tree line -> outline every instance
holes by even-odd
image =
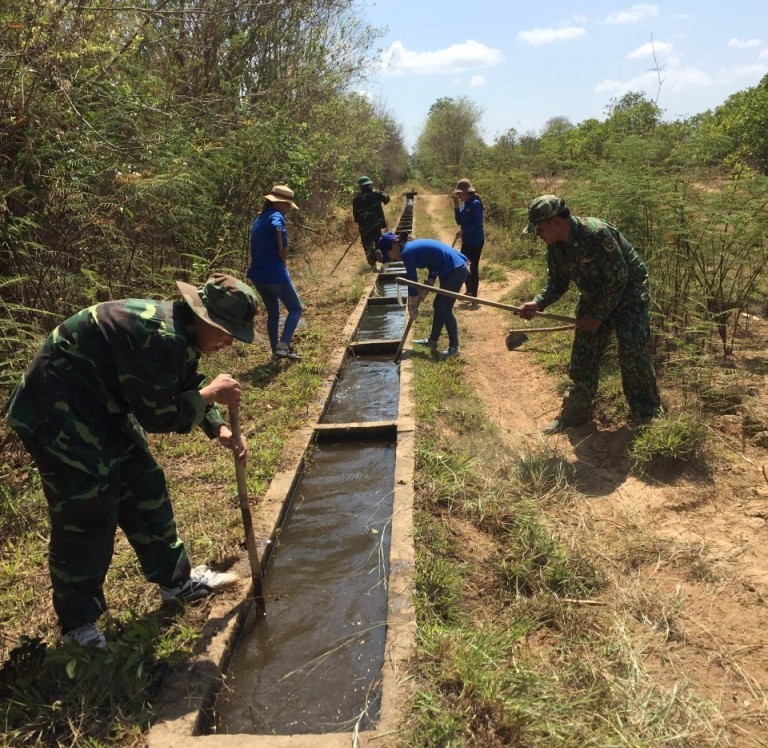
[[[167,293],[169,278],[202,279],[212,269],[246,270],[248,225],[260,209],[264,192],[277,182],[291,185],[302,207],[301,222],[334,231],[334,207],[348,203],[360,172],[388,185],[403,180],[408,166],[401,130],[390,113],[355,90],[364,78],[378,30],[363,25],[354,12],[354,0],[139,0],[128,5],[107,0],[30,0],[17,4],[5,0],[0,7],[0,320],[0,388],[9,386],[44,331],[70,313],[97,300]]]
[[[539,133],[508,131],[487,145],[480,132],[481,109],[467,97],[438,99],[432,106],[413,153],[414,169],[438,189],[447,189],[460,177],[469,176],[484,198],[487,218],[495,229],[492,239],[509,257],[531,255],[534,245],[520,238],[528,201],[537,194],[554,192],[565,197],[575,214],[599,216],[617,225],[643,255],[649,264],[654,290],[655,346],[679,349],[682,343],[689,343],[695,356],[711,349],[711,339],[726,357],[733,353],[736,335],[744,325],[743,311],[748,308],[768,314],[763,276],[768,248],[768,140],[768,79],[766,75],[757,86],[736,93],[715,109],[685,120],[663,121],[663,111],[643,94],[631,92],[609,103],[604,120],[590,119],[575,125],[564,116],[552,116]]]

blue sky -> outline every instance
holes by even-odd
[[[733,93],[756,85],[768,71],[768,0],[679,0],[663,3],[549,0],[541,3],[510,0],[369,0],[359,3],[361,17],[374,27],[389,27],[378,41],[374,67],[362,90],[384,105],[402,126],[408,148],[413,147],[430,108],[438,98],[466,96],[484,110],[479,129],[488,143],[512,127],[520,133],[539,131],[550,117],[565,116],[575,125],[589,118],[604,119],[605,105],[629,91],[641,91],[658,104],[667,120],[684,118],[718,106]]]

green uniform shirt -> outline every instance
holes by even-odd
[[[368,191],[359,191],[354,197],[352,205],[353,209],[353,219],[359,226],[361,232],[386,228],[387,226],[386,220],[382,206],[390,203],[390,197],[386,194],[382,192],[374,190]]]
[[[146,443],[142,431],[186,433],[199,424],[210,438],[215,436],[224,422],[216,406],[207,404],[198,391],[205,377],[197,369],[201,352],[196,342],[194,314],[185,303],[129,299],[98,304],[77,313],[59,325],[42,345],[12,395],[7,416],[8,424],[23,437],[35,441],[40,431],[46,450],[67,456],[67,445],[85,447],[89,442],[95,450],[116,431],[140,443]]]
[[[648,302],[650,289],[647,267],[629,241],[613,226],[597,218],[581,218],[570,216],[570,233],[568,242],[557,242],[547,246],[547,264],[548,280],[546,286],[534,299],[543,309],[555,302],[566,292],[572,280],[580,290],[579,316],[592,316],[604,320],[620,305],[631,305],[635,302]]]

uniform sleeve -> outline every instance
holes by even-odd
[[[280,212],[276,210],[273,213],[270,218],[271,223],[274,228],[281,233],[282,237],[283,248],[287,249],[289,245],[288,242],[288,235],[284,217]],[[276,234],[274,240],[276,253],[280,252],[277,243]]]
[[[410,254],[402,256],[402,261],[406,271],[406,279],[413,281],[418,282],[418,275],[415,257],[410,252]],[[408,296],[417,296],[419,292],[418,289],[408,285]]]
[[[554,256],[554,250],[548,246],[547,253],[547,273],[548,279],[545,286],[539,294],[534,297],[534,301],[543,309],[549,306],[558,300],[567,290],[570,284],[570,278],[566,271],[562,269],[562,264],[558,262]]]
[[[383,192],[379,192],[381,203],[385,205],[389,203],[390,201],[390,196],[387,194]]]
[[[359,206],[358,204],[359,202],[357,196],[352,200],[352,206],[353,218],[354,222],[359,224],[360,220]]]

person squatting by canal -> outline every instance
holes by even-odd
[[[390,197],[382,191],[374,190],[372,180],[366,176],[362,176],[358,181],[359,190],[355,195],[352,203],[353,219],[358,225],[362,246],[369,266],[375,270],[376,266],[376,250],[378,240],[388,225],[382,207],[390,202]]]
[[[544,433],[555,433],[588,421],[598,385],[600,363],[609,342],[612,329],[616,331],[623,389],[633,422],[644,423],[661,413],[660,397],[651,358],[650,303],[650,285],[647,267],[629,241],[613,226],[598,218],[572,216],[564,200],[554,195],[543,195],[531,201],[528,208],[528,223],[524,233],[537,235],[547,246],[547,283],[540,293],[520,307],[519,316],[531,320],[534,312],[543,310],[559,299],[573,281],[580,292],[576,310],[576,329],[573,342],[569,374],[571,383],[565,394],[559,415],[545,427]]]
[[[439,278],[439,288],[458,293],[468,276],[467,257],[445,244],[433,239],[413,239],[406,233],[396,234],[389,231],[380,237],[378,244],[380,262],[402,262],[406,271],[406,279],[418,281],[417,268],[426,268],[428,272],[427,284],[431,285]],[[458,327],[453,311],[456,298],[435,294],[433,304],[433,316],[431,332],[427,339],[415,340],[414,343],[427,346],[436,356],[438,340],[444,327],[448,336],[448,346],[439,356],[444,359],[460,355]],[[411,317],[417,317],[420,304],[428,292],[408,286],[408,312]]]
[[[284,185],[276,185],[265,197],[261,213],[252,224],[250,236],[251,263],[246,276],[253,283],[265,306],[267,317],[266,326],[273,360],[301,360],[301,356],[292,346],[292,339],[301,318],[303,307],[287,268],[288,238],[285,216],[293,208],[299,208],[294,201],[294,191]],[[287,313],[282,332],[279,334],[280,302],[286,307]]]
[[[460,252],[469,259],[469,273],[466,280],[466,294],[477,299],[479,287],[479,264],[485,238],[484,231],[484,211],[482,202],[474,187],[469,179],[463,178],[457,182],[453,195],[454,216],[456,223],[460,228],[456,237],[461,239]]]
[[[234,583],[238,577],[199,566],[193,569],[179,535],[163,471],[149,451],[145,433],[190,432],[196,426],[247,461],[246,439],[235,442],[215,403],[237,408],[241,399],[241,385],[228,373],[219,374],[207,385],[198,370],[200,357],[232,345],[234,338],[250,344],[255,338],[253,326],[257,305],[255,292],[233,276],[215,273],[199,289],[187,283],[176,282],[184,301],[133,299],[105,302],[83,309],[60,324],[43,343],[12,394],[6,418],[34,459],[48,504],[50,522],[49,563],[54,608],[64,640],[104,648],[107,641],[95,622],[107,609],[103,586],[112,557],[117,526],[121,528],[135,551],[146,579],[158,585],[163,601],[192,601]]]

